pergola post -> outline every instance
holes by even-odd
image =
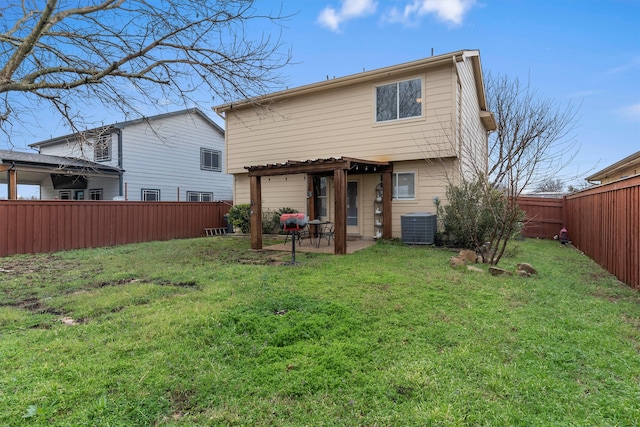
[[[261,189],[261,176],[250,176],[250,222],[251,244],[251,249],[258,250],[262,249],[262,212]]]
[[[346,221],[347,211],[346,207],[347,185],[347,170],[343,169],[335,169],[334,174],[335,200],[334,239],[334,254],[339,255],[347,253],[347,226]]]
[[[382,235],[383,239],[388,240],[392,239],[392,171],[386,171],[382,173],[383,199],[383,206],[382,204],[384,218],[383,225]]]

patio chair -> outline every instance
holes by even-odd
[[[321,230],[319,235],[319,239],[326,238],[328,243],[329,247],[331,243],[331,239],[334,239],[334,225],[333,223],[329,223],[325,225],[324,225]],[[318,248],[319,246],[319,241],[318,243]]]

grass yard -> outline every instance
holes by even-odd
[[[299,266],[279,265],[291,255],[250,251],[248,239],[216,237],[4,258],[0,262],[0,426],[168,426],[189,425],[236,426],[640,426],[640,294],[616,280],[583,255],[556,242],[528,240],[514,243],[500,265],[508,269],[525,260],[539,270],[538,278],[500,277],[448,267],[451,251],[383,242],[349,256],[298,253]]]

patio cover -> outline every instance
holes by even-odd
[[[92,176],[107,176],[119,178],[124,171],[120,168],[80,159],[60,156],[44,155],[36,153],[21,152],[8,150],[0,150],[0,172],[6,171],[7,175],[0,173],[0,183],[8,183],[8,199],[17,199],[17,192],[18,176],[20,184],[35,185],[40,185],[43,180],[52,174]]]
[[[248,175],[250,179],[251,227],[251,245],[254,250],[262,249],[262,235],[260,231],[262,227],[262,208],[261,177],[304,173],[310,176],[334,176],[335,201],[334,254],[346,254],[347,234],[346,216],[347,175],[349,172],[358,174],[375,173],[382,173],[383,193],[383,211],[388,213],[391,219],[392,181],[393,165],[389,162],[366,160],[347,157],[339,158],[332,158],[301,161],[290,160],[284,163],[279,163],[245,167],[248,171]],[[391,239],[391,221],[385,221],[383,225],[383,239]],[[311,200],[315,199],[315,190],[311,180],[307,179],[308,190],[313,196]]]

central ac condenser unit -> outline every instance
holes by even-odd
[[[434,244],[435,234],[437,230],[437,215],[429,213],[417,212],[415,213],[411,213],[401,216],[401,231],[403,243],[410,244]]]

